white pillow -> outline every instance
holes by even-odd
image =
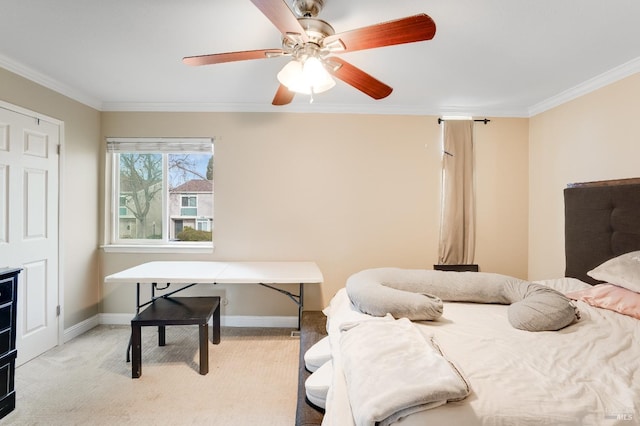
[[[307,399],[313,404],[323,409],[326,408],[326,402],[327,394],[331,384],[333,372],[332,361],[328,361],[307,378],[305,382],[305,387]]]
[[[308,371],[314,372],[321,366],[331,359],[331,350],[328,336],[325,336],[313,345],[305,352],[304,357],[305,366]]]
[[[591,277],[597,280],[603,281],[636,292],[640,292],[640,251],[634,251],[618,256],[603,263],[587,273]]]

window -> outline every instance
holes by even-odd
[[[123,217],[129,215],[129,211],[127,207],[127,196],[125,195],[121,195],[120,198],[119,209],[119,213],[120,217]]]
[[[154,246],[167,245],[176,247],[190,245],[212,246],[213,214],[213,139],[205,138],[108,138],[107,143],[107,158],[111,165],[108,169],[111,174],[110,205],[114,206],[107,234],[111,245],[144,246]]]
[[[181,195],[181,216],[197,216],[197,195]]]
[[[197,219],[197,230],[204,231],[211,231],[211,227],[212,221],[211,219]]]

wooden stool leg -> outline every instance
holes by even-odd
[[[200,368],[200,375],[206,375],[209,369],[208,362],[208,323],[204,323],[199,325],[199,346]]]
[[[164,326],[158,326],[158,345],[161,346],[165,346],[166,342],[166,327]]]
[[[132,325],[132,333],[131,338],[132,342],[132,359],[131,363],[132,367],[132,378],[139,378],[141,375],[141,326],[137,325]]]
[[[217,344],[219,344],[221,339],[220,328],[220,306],[218,303],[218,305],[214,311],[212,318],[212,343]]]

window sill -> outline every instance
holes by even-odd
[[[145,244],[134,245],[112,244],[99,246],[107,253],[213,253],[214,249],[213,244],[190,244],[189,243],[177,245],[172,244],[160,245],[143,245]]]

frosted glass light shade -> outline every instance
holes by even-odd
[[[311,57],[306,60],[304,64],[297,60],[293,60],[286,64],[277,75],[279,82],[287,87],[291,91],[304,94],[319,93],[326,91],[335,86],[335,81],[317,58]]]

